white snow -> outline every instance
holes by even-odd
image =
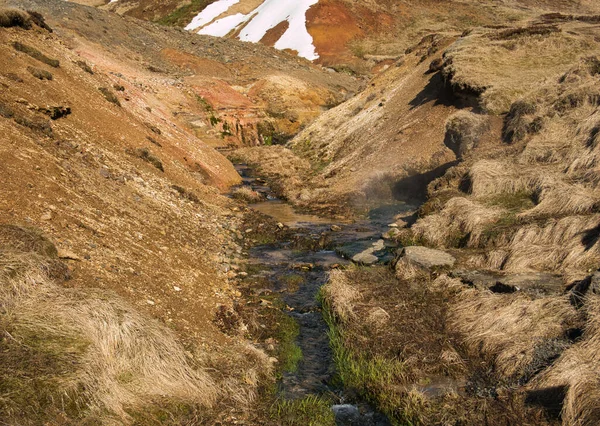
[[[228,10],[231,6],[239,2],[241,0],[219,0],[213,3],[212,3],[200,12],[197,16],[193,18],[192,22],[185,27],[186,30],[194,30],[202,27],[214,20],[217,17]]]
[[[240,13],[236,13],[238,14],[228,16],[217,20],[210,25],[198,31],[198,34],[210,35],[215,36],[223,37],[239,25],[247,20],[247,16]]]
[[[239,36],[241,41],[258,42],[264,37],[268,30],[285,21],[289,22],[289,27],[275,45],[276,49],[292,49],[297,51],[300,56],[313,61],[319,57],[313,44],[313,40],[306,28],[306,13],[310,7],[316,4],[319,0],[266,0],[254,10],[246,15],[240,13],[217,20],[207,25],[213,19],[225,11],[240,0],[221,0],[210,5],[195,18],[186,29],[191,29],[205,26],[200,30],[199,34],[218,36],[224,36],[241,25],[246,24]],[[200,19],[201,15],[210,7],[216,4],[215,11],[208,12]],[[199,21],[205,23],[196,26]],[[223,9],[226,3],[228,4],[227,9]],[[222,11],[215,15],[217,9]]]

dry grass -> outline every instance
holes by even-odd
[[[591,426],[597,425],[600,418],[600,377],[598,373],[600,369],[600,301],[597,295],[590,294],[586,298],[584,308],[588,316],[588,321],[582,340],[574,345],[563,354],[555,363],[532,382],[531,388],[538,391],[556,388],[564,388],[566,393],[562,406],[562,419],[563,425]]]
[[[247,186],[242,186],[232,191],[233,198],[239,199],[245,201],[249,203],[256,203],[260,202],[264,200],[264,198],[261,194]]]
[[[67,370],[60,362],[55,370],[45,371],[42,379],[51,395],[32,393],[30,386],[43,384],[29,381],[27,377],[36,376],[35,365],[9,351],[4,353],[2,377],[7,378],[8,369],[20,371],[1,387],[0,404],[3,418],[30,424],[46,410],[65,411],[64,406],[71,407],[67,415],[82,418],[89,416],[127,423],[131,420],[126,411],[140,409],[158,399],[165,398],[208,407],[215,403],[219,391],[207,373],[200,368],[195,368],[172,333],[155,321],[145,318],[120,299],[101,291],[68,289],[55,285],[46,274],[48,259],[32,252],[1,251],[0,256],[0,298],[3,309],[1,322],[5,338],[32,349],[31,357],[45,356],[60,360],[66,357],[71,365]],[[25,411],[22,404],[31,405],[35,410]],[[58,342],[52,346],[43,342]],[[49,403],[45,398],[55,398]]]
[[[350,283],[345,272],[338,270],[332,270],[329,275],[328,283],[322,288],[322,294],[329,302],[332,310],[337,317],[342,321],[348,321],[353,315],[354,304],[361,299],[360,292],[354,287]]]
[[[109,89],[105,87],[101,87],[98,89],[102,94],[106,100],[120,107],[121,105],[119,100],[117,96]]]
[[[412,228],[415,236],[437,247],[455,247],[461,245],[478,246],[483,232],[489,224],[493,223],[501,217],[503,213],[502,209],[495,207],[488,207],[464,197],[454,197],[447,202],[442,210],[437,214],[427,216],[419,220]]]
[[[557,78],[566,72],[578,58],[597,47],[585,37],[564,32],[548,32],[544,34],[527,35],[527,30],[514,39],[504,40],[501,35],[513,30],[504,30],[476,29],[446,52],[446,66],[443,71],[455,87],[470,89],[476,93],[483,93],[480,98],[483,107],[488,111],[495,114],[508,112],[512,104],[532,90],[537,89],[545,80]]]
[[[32,25],[30,17],[24,12],[20,10],[16,9],[8,8],[0,8],[0,27],[13,27],[17,26],[26,29],[30,29]]]
[[[450,327],[461,334],[470,352],[475,355],[481,354],[486,358],[492,361],[497,371],[506,377],[517,379],[530,376],[540,368],[552,361],[556,354],[566,347],[565,331],[577,324],[578,315],[566,296],[532,300],[525,295],[499,295],[488,292],[480,292],[476,290],[466,290],[449,309],[449,319]]]
[[[53,75],[49,72],[45,70],[39,68],[28,66],[27,69],[33,76],[41,80],[53,80]]]
[[[24,53],[39,61],[55,68],[57,68],[60,66],[60,62],[55,59],[51,59],[35,48],[24,44],[19,42],[13,42],[12,44],[14,49]]]

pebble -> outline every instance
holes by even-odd
[[[180,292],[181,290],[181,288],[177,286],[175,286],[173,287],[176,292]]]

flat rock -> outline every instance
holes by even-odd
[[[358,407],[350,404],[332,405],[332,410],[335,416],[336,425],[352,426],[361,424],[361,416]]]
[[[523,291],[535,295],[561,294],[564,289],[563,279],[558,275],[547,273],[535,272],[503,275],[490,271],[475,270],[471,271],[463,270],[452,271],[451,275],[460,279],[466,284],[473,286],[480,289],[487,289],[499,293],[513,293],[519,291]]]
[[[437,267],[452,267],[457,260],[451,255],[443,251],[420,246],[409,246],[402,249],[401,257],[405,258],[411,262],[425,269],[429,269]]]
[[[374,253],[370,250],[366,250],[366,251],[359,253],[352,257],[353,262],[365,265],[372,265],[378,262],[379,258],[373,254]]]

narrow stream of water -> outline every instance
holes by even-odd
[[[375,263],[385,263],[391,260],[396,247],[381,238],[382,234],[390,229],[388,225],[392,223],[395,215],[412,210],[413,206],[398,203],[384,206],[372,211],[368,219],[355,223],[340,223],[326,218],[299,213],[290,205],[275,196],[264,180],[253,176],[252,170],[244,165],[236,165],[237,169],[244,180],[243,184],[264,195],[266,201],[248,206],[283,224],[297,230],[299,234],[308,235],[316,240],[326,235],[326,250],[315,251],[294,249],[287,243],[254,247],[249,252],[248,264],[261,265],[261,273],[271,284],[271,291],[281,293],[291,315],[299,326],[298,346],[302,349],[302,358],[296,371],[284,374],[280,384],[280,391],[283,396],[290,399],[302,398],[312,394],[324,394],[335,395],[340,404],[332,407],[336,413],[336,423],[340,426],[382,426],[391,424],[383,415],[345,390],[334,385],[335,367],[326,326],[317,297],[320,287],[327,281],[327,270],[348,264],[355,255],[366,251],[376,257]],[[291,288],[284,278],[291,272],[302,277],[301,284]]]

